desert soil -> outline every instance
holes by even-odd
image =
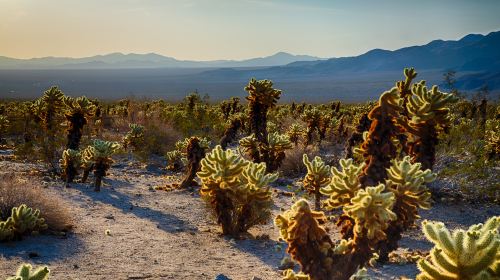
[[[125,161],[119,161],[113,166],[105,180],[101,192],[95,193],[89,184],[74,184],[67,190],[59,179],[30,175],[42,184],[50,195],[59,196],[72,205],[71,214],[74,218],[74,230],[65,237],[50,235],[27,237],[24,241],[0,244],[0,280],[10,276],[20,263],[27,262],[37,265],[48,265],[52,271],[52,279],[217,279],[224,279],[221,274],[232,280],[269,279],[281,279],[278,267],[285,256],[286,244],[278,241],[278,229],[271,223],[251,229],[249,236],[239,240],[223,237],[203,201],[195,191],[178,190],[169,192],[153,190],[154,186],[162,186],[175,180],[176,176],[169,176],[156,165],[142,166],[136,163],[129,164]],[[492,215],[500,215],[500,205],[473,205],[455,202],[438,202],[430,210],[421,212],[422,219],[441,220],[451,228],[463,228],[483,221]],[[402,276],[414,278],[418,272],[415,264],[398,262],[377,266],[369,271],[375,279],[398,279]],[[274,193],[274,215],[280,213],[282,209],[289,209],[293,202],[291,197],[280,194],[288,191],[286,185],[295,184],[293,180],[282,180],[273,186],[279,191]],[[400,243],[402,252],[408,249],[430,250],[430,245],[417,228],[407,233]],[[0,161],[0,172],[16,173],[21,175],[32,174],[32,170],[43,170],[43,165],[6,161]]]

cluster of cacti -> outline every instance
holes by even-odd
[[[45,219],[41,217],[39,210],[35,210],[23,204],[19,206],[12,208],[10,217],[8,217],[6,221],[0,221],[0,241],[3,241],[21,238],[23,235],[40,231],[45,230],[48,228],[47,224],[45,223]]]
[[[298,145],[300,140],[303,136],[305,132],[304,128],[301,125],[294,123],[289,128],[286,133],[288,135],[289,139],[294,145],[296,148]]]
[[[92,170],[94,171],[95,180],[94,185],[94,190],[99,192],[102,183],[102,179],[106,174],[107,170],[110,168],[113,161],[110,157],[120,149],[121,149],[121,145],[115,142],[106,141],[95,139],[97,140],[93,140],[92,144],[85,149],[82,153],[82,160],[84,167],[84,175],[81,181],[85,182],[89,172]]]
[[[223,150],[221,146],[216,146],[201,162],[201,169],[197,174],[202,182],[201,194],[207,201],[214,211],[217,218],[217,222],[222,226],[223,234],[234,235],[246,232],[249,228],[257,224],[265,223],[270,217],[270,208],[272,204],[271,192],[268,185],[277,179],[277,174],[266,174],[266,168],[265,163],[253,163],[242,158],[231,150]]]
[[[452,233],[447,229],[443,223],[438,222],[422,221],[422,228],[427,239],[435,244],[428,257],[420,260],[417,265],[421,272],[417,277],[417,280],[438,280],[445,279],[449,280],[458,279],[500,279],[500,215],[489,219],[483,224],[474,225],[465,230],[456,230]]]
[[[130,129],[124,137],[123,139],[124,147],[126,150],[129,146],[130,147],[136,151],[140,149],[141,145],[143,145],[144,141],[144,134],[145,130],[144,126],[137,124],[129,124]]]
[[[327,122],[324,119],[320,110],[316,108],[311,109],[306,109],[302,115],[302,120],[307,123],[306,138],[305,146],[311,145],[313,141],[314,133],[316,132],[318,136],[318,143],[325,138],[325,130],[323,128]]]
[[[287,135],[282,135],[277,132],[267,134],[266,143],[260,142],[253,134],[247,137],[242,138],[239,142],[240,146],[244,151],[253,161],[257,163],[262,162],[266,163],[267,168],[267,172],[273,172],[277,170],[280,166],[285,157],[285,151],[292,148],[292,144]]]
[[[325,187],[329,184],[331,180],[330,175],[330,166],[326,165],[321,158],[317,155],[311,162],[308,157],[305,153],[303,156],[303,162],[307,169],[307,173],[303,181],[303,186],[308,192],[308,193],[313,195],[315,199],[315,210],[319,210],[320,208],[321,194],[320,190]]]
[[[2,141],[3,137],[3,135],[8,127],[9,125],[9,121],[6,116],[0,115],[0,141]]]
[[[485,134],[484,139],[486,143],[485,150],[486,158],[490,160],[496,158],[500,156],[500,119],[493,120],[487,120],[485,126]]]
[[[226,149],[228,145],[236,140],[237,135],[238,131],[242,128],[243,124],[243,122],[241,118],[237,117],[236,118],[232,118],[229,123],[229,125],[225,130],[223,136],[220,141],[220,146],[221,144],[222,148]]]
[[[38,269],[33,270],[33,267],[29,264],[22,264],[18,269],[15,276],[10,277],[5,280],[45,280],[49,279],[50,274],[50,270],[47,266],[43,267],[39,267]]]
[[[365,164],[356,165],[352,159],[340,161],[341,169],[334,168],[330,169],[318,157],[312,162],[304,155],[304,162],[309,169],[303,184],[320,185],[320,192],[330,197],[323,203],[328,209],[343,208],[343,212],[337,220],[337,225],[342,227],[341,233],[343,238],[337,247],[332,246],[333,242],[313,217],[324,219],[324,215],[320,212],[312,212],[305,201],[295,204],[293,208],[277,218],[275,223],[281,228],[281,237],[289,243],[289,254],[301,264],[302,271],[307,274],[313,279],[347,279],[356,271],[357,267],[366,265],[375,252],[381,261],[386,261],[389,253],[396,248],[403,232],[413,225],[418,216],[418,208],[430,208],[430,194],[424,185],[436,179],[429,169],[422,172],[420,163],[411,164],[409,156],[399,160],[393,160],[390,167],[386,171],[389,179],[375,186],[364,187],[360,180]],[[301,228],[309,232],[297,233]],[[298,234],[294,237],[290,237],[291,234]]]
[[[175,150],[170,151],[166,153],[167,165],[167,169],[171,171],[178,171],[182,170],[187,166],[189,162],[188,157],[188,148],[191,138],[186,138],[176,142],[175,146]],[[211,141],[207,138],[203,137],[197,137],[199,146],[204,150],[209,149],[211,145]]]

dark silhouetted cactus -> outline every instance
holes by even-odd
[[[201,146],[199,138],[195,137],[191,137],[189,140],[186,150],[187,150],[187,157],[188,161],[187,172],[184,178],[179,187],[182,188],[189,188],[197,183],[193,180],[196,176],[196,172],[198,172],[200,168],[200,162],[205,156],[206,151],[205,150],[206,148]]]

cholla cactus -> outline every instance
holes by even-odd
[[[500,155],[500,120],[496,119],[497,120],[487,120],[485,126],[485,136],[484,138],[486,142],[485,149],[486,157],[489,161],[490,160]]]
[[[188,161],[188,167],[186,175],[179,187],[182,188],[186,188],[190,187],[195,184],[194,179],[196,176],[196,172],[199,171],[200,165],[200,161],[205,157],[206,149],[200,144],[201,140],[196,137],[190,137],[186,150],[187,157]]]
[[[344,212],[355,221],[354,232],[356,234],[366,234],[367,238],[371,240],[384,240],[386,237],[384,230],[388,228],[390,221],[396,220],[397,217],[395,213],[391,210],[395,202],[394,194],[389,192],[384,192],[385,186],[381,184],[375,187],[368,187],[357,192],[356,196],[351,199],[351,204],[344,207]]]
[[[277,179],[277,174],[265,174],[266,167],[264,163],[257,164],[245,160],[231,150],[223,150],[221,146],[216,146],[201,162],[201,169],[197,174],[202,182],[201,194],[212,206],[217,217],[217,222],[222,226],[223,234],[236,235],[247,231],[251,226],[265,222],[270,218],[270,208],[272,203],[270,190],[268,184]]]
[[[299,142],[299,141],[304,134],[305,130],[304,129],[301,125],[293,123],[289,128],[287,132],[286,132],[291,142],[294,143],[295,147],[297,147]]]
[[[14,233],[12,219],[8,219],[7,221],[0,221],[0,242],[10,240],[14,238]]]
[[[174,150],[166,153],[167,165],[167,169],[171,171],[180,171],[185,164],[184,163],[182,160],[183,159],[183,155],[181,151],[177,150]]]
[[[34,231],[44,230],[48,227],[44,220],[40,215],[40,211],[33,209],[23,204],[18,207],[13,207],[11,216],[7,220],[7,224],[11,224],[13,232],[15,236],[20,237],[24,234]]]
[[[127,133],[123,139],[124,147],[124,148],[131,147],[135,150],[137,151],[141,146],[144,142],[144,133],[145,129],[144,126],[137,124],[129,124],[130,129]]]
[[[321,195],[320,190],[325,187],[329,184],[331,179],[330,166],[326,165],[320,157],[316,156],[314,160],[310,161],[306,153],[303,156],[303,162],[307,169],[307,173],[303,181],[304,188],[311,194],[313,194],[315,198],[315,210],[320,210],[320,205]]]
[[[364,168],[365,164],[356,165],[352,159],[341,159],[340,161],[341,171],[334,167],[331,169],[332,177],[328,185],[327,185],[320,190],[322,194],[329,196],[329,197],[325,202],[325,206],[329,209],[339,208],[349,204],[351,200],[355,195],[358,190],[362,188],[358,177]]]
[[[472,225],[468,230],[456,230],[451,234],[443,223],[426,221],[422,222],[423,231],[427,239],[434,243],[435,247],[431,250],[429,258],[421,259],[418,263],[418,267],[422,272],[417,276],[417,280],[439,280],[444,279],[448,280],[459,279],[498,279],[500,276],[500,236],[498,232],[500,228],[500,216],[490,218],[485,224]]]
[[[67,149],[63,151],[62,158],[60,162],[61,167],[63,171],[62,177],[66,180],[66,185],[67,187],[69,183],[73,181],[75,177],[78,173],[78,169],[81,167],[82,163],[82,157],[80,151],[71,149]]]
[[[322,133],[321,127],[323,118],[322,117],[322,113],[319,109],[315,108],[311,108],[313,109],[306,109],[302,115],[302,120],[306,122],[307,123],[306,142],[306,146],[312,144],[314,132],[316,131],[318,134],[319,141],[321,141],[324,137]]]
[[[7,278],[6,280],[45,280],[49,279],[50,273],[50,271],[48,267],[41,267],[33,271],[32,272],[33,267],[29,264],[22,264],[18,269],[15,276]]]
[[[91,100],[84,96],[76,98],[64,97],[63,101],[67,108],[66,113],[66,118],[69,123],[69,127],[67,131],[67,148],[76,150],[79,149],[80,139],[81,141],[83,127],[87,124],[88,118],[94,115],[96,110],[96,107]]]
[[[413,94],[408,101],[407,108],[410,119],[407,129],[414,135],[419,138],[412,143],[410,149],[410,153],[413,157],[415,161],[422,163],[423,168],[428,169],[432,169],[435,161],[435,147],[438,142],[437,136],[439,131],[449,124],[449,118],[448,114],[449,110],[446,106],[458,99],[452,94],[441,92],[438,90],[437,86],[433,86],[431,90],[426,89],[425,80],[413,85],[412,90]]]
[[[94,189],[97,193],[100,190],[102,179],[106,174],[107,170],[110,168],[113,161],[111,158],[112,155],[118,151],[122,147],[118,143],[114,142],[99,140],[94,140],[92,144],[84,151],[82,156],[84,164],[87,168],[91,166],[94,170],[95,181],[94,185]]]
[[[245,88],[249,95],[245,98],[249,101],[250,126],[251,130],[260,143],[267,143],[267,114],[269,109],[275,107],[277,102],[279,99],[281,94],[281,90],[274,89],[272,81],[268,80],[261,80],[257,81],[253,77]]]
[[[366,165],[363,171],[360,175],[360,181],[363,186],[372,186],[382,182],[387,178],[387,173],[386,169],[390,167],[391,161],[397,155],[397,148],[394,141],[401,132],[401,128],[397,126],[396,121],[402,108],[402,100],[396,87],[390,90],[385,92],[380,96],[378,104],[369,112],[368,117],[372,123],[364,141],[361,145],[359,151],[365,160]]]
[[[247,137],[242,138],[239,142],[241,147],[243,148],[245,152],[253,161],[257,163],[262,162],[266,162],[267,172],[272,172],[278,169],[282,162],[285,157],[285,150],[292,148],[292,145],[287,135],[281,135],[275,132],[268,134],[266,143],[260,143],[256,137],[253,134]]]
[[[284,271],[283,272],[283,280],[310,280],[310,278],[309,276],[302,273],[295,273],[292,269],[288,269]]]
[[[365,139],[363,139],[363,134],[364,132],[369,130],[372,122],[368,117],[368,113],[363,113],[359,118],[358,124],[355,129],[355,130],[351,135],[347,142],[346,149],[346,158],[352,158],[353,156],[353,148]]]
[[[3,135],[8,127],[9,127],[9,121],[6,116],[0,115],[0,142],[2,139]]]

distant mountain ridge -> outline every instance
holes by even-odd
[[[178,60],[174,58],[153,53],[145,54],[133,54],[113,53],[105,55],[98,55],[90,57],[79,58],[59,57],[49,57],[26,59],[19,59],[0,56],[0,69],[122,69],[145,68],[200,68],[204,67],[208,68],[231,67],[255,67],[278,66],[284,65],[298,61],[313,61],[322,60],[323,58],[305,55],[295,55],[284,52],[279,52],[273,55],[265,57],[254,58],[243,60],[228,60],[200,61]]]

